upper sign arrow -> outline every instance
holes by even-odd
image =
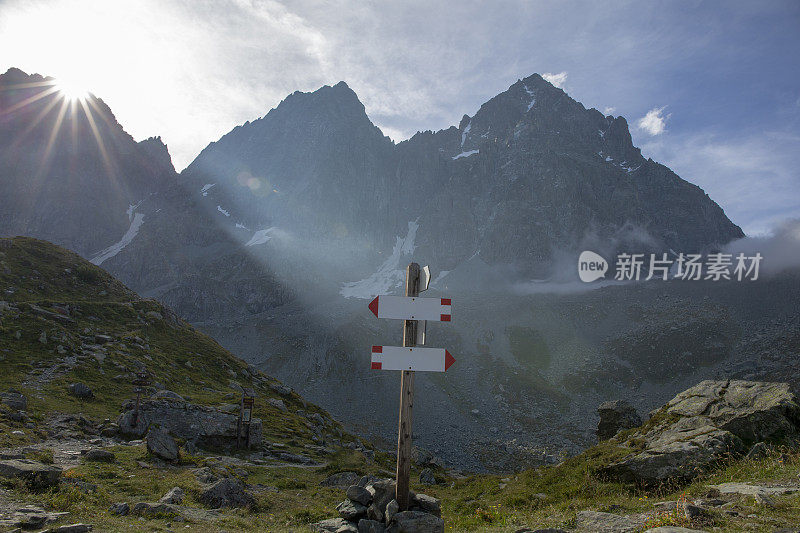
[[[377,318],[413,320],[451,321],[451,298],[429,298],[394,296],[378,296],[369,304],[369,308]]]

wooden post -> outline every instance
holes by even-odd
[[[401,512],[409,508],[409,492],[412,442],[412,423],[414,388],[414,371],[401,371],[401,389],[399,419],[397,460],[396,481],[396,498]],[[419,296],[420,280],[420,266],[416,263],[410,263],[407,268],[405,297],[415,297]],[[416,345],[418,320],[404,320],[403,341],[403,347],[412,347]]]

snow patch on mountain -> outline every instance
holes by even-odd
[[[416,220],[408,222],[408,231],[404,238],[398,236],[390,257],[385,260],[375,273],[360,281],[343,283],[340,294],[346,298],[370,299],[377,295],[386,294],[392,289],[402,285],[405,280],[405,271],[402,265],[404,258],[408,258],[415,251],[415,237],[419,226]]]
[[[136,213],[129,228],[120,241],[99,252],[89,261],[98,266],[108,259],[116,255],[132,241],[136,236],[140,228],[144,221],[144,214]]]
[[[244,246],[252,246],[266,243],[267,242],[272,239],[277,229],[275,227],[271,227],[266,229],[256,231],[251,238]]]
[[[462,152],[452,157],[453,161],[463,157],[468,157],[475,154],[479,153],[479,149],[474,149],[476,150],[471,150]]]
[[[523,85],[526,92],[530,97],[531,95],[531,100],[528,105],[526,111],[530,111],[535,104],[536,100],[535,99],[535,92],[530,89],[529,89],[527,85]]]
[[[227,217],[230,217],[230,213],[226,210],[225,210],[220,206],[218,205],[216,209]]]
[[[133,220],[134,211],[140,206],[143,201],[144,200],[141,200],[135,204],[130,204],[126,212],[128,216],[129,220],[129,222]]]
[[[461,140],[461,148],[463,148],[466,140],[467,136],[471,129],[471,120],[470,120],[462,133]]]
[[[210,184],[206,184],[202,187],[200,192],[201,192],[204,197],[208,195],[208,191],[216,185],[216,183],[212,183]]]

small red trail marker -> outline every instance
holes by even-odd
[[[378,370],[430,371],[435,372],[445,372],[455,360],[451,354],[446,349],[417,347],[372,346],[371,368]]]

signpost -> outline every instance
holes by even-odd
[[[237,427],[237,447],[241,448],[241,440],[242,428],[244,428],[245,434],[245,447],[250,448],[250,428],[252,417],[252,412],[254,405],[254,396],[243,391],[240,407],[239,417]]]
[[[140,406],[140,400],[141,394],[144,390],[144,387],[150,386],[150,381],[149,374],[145,369],[136,373],[136,377],[133,381],[134,389],[136,393],[136,407],[134,413],[134,426],[138,425],[138,421]]]
[[[377,318],[403,319],[403,347],[372,346],[371,368],[378,370],[401,370],[401,389],[398,434],[396,493],[395,498],[401,511],[407,510],[409,505],[409,486],[412,440],[412,421],[415,371],[428,371],[445,372],[455,360],[446,349],[416,347],[425,342],[425,321],[430,320],[447,322],[451,321],[451,300],[447,298],[420,298],[418,293],[427,289],[430,279],[430,274],[427,266],[422,269],[422,277],[418,263],[410,263],[407,268],[405,296],[378,296],[368,306]]]

